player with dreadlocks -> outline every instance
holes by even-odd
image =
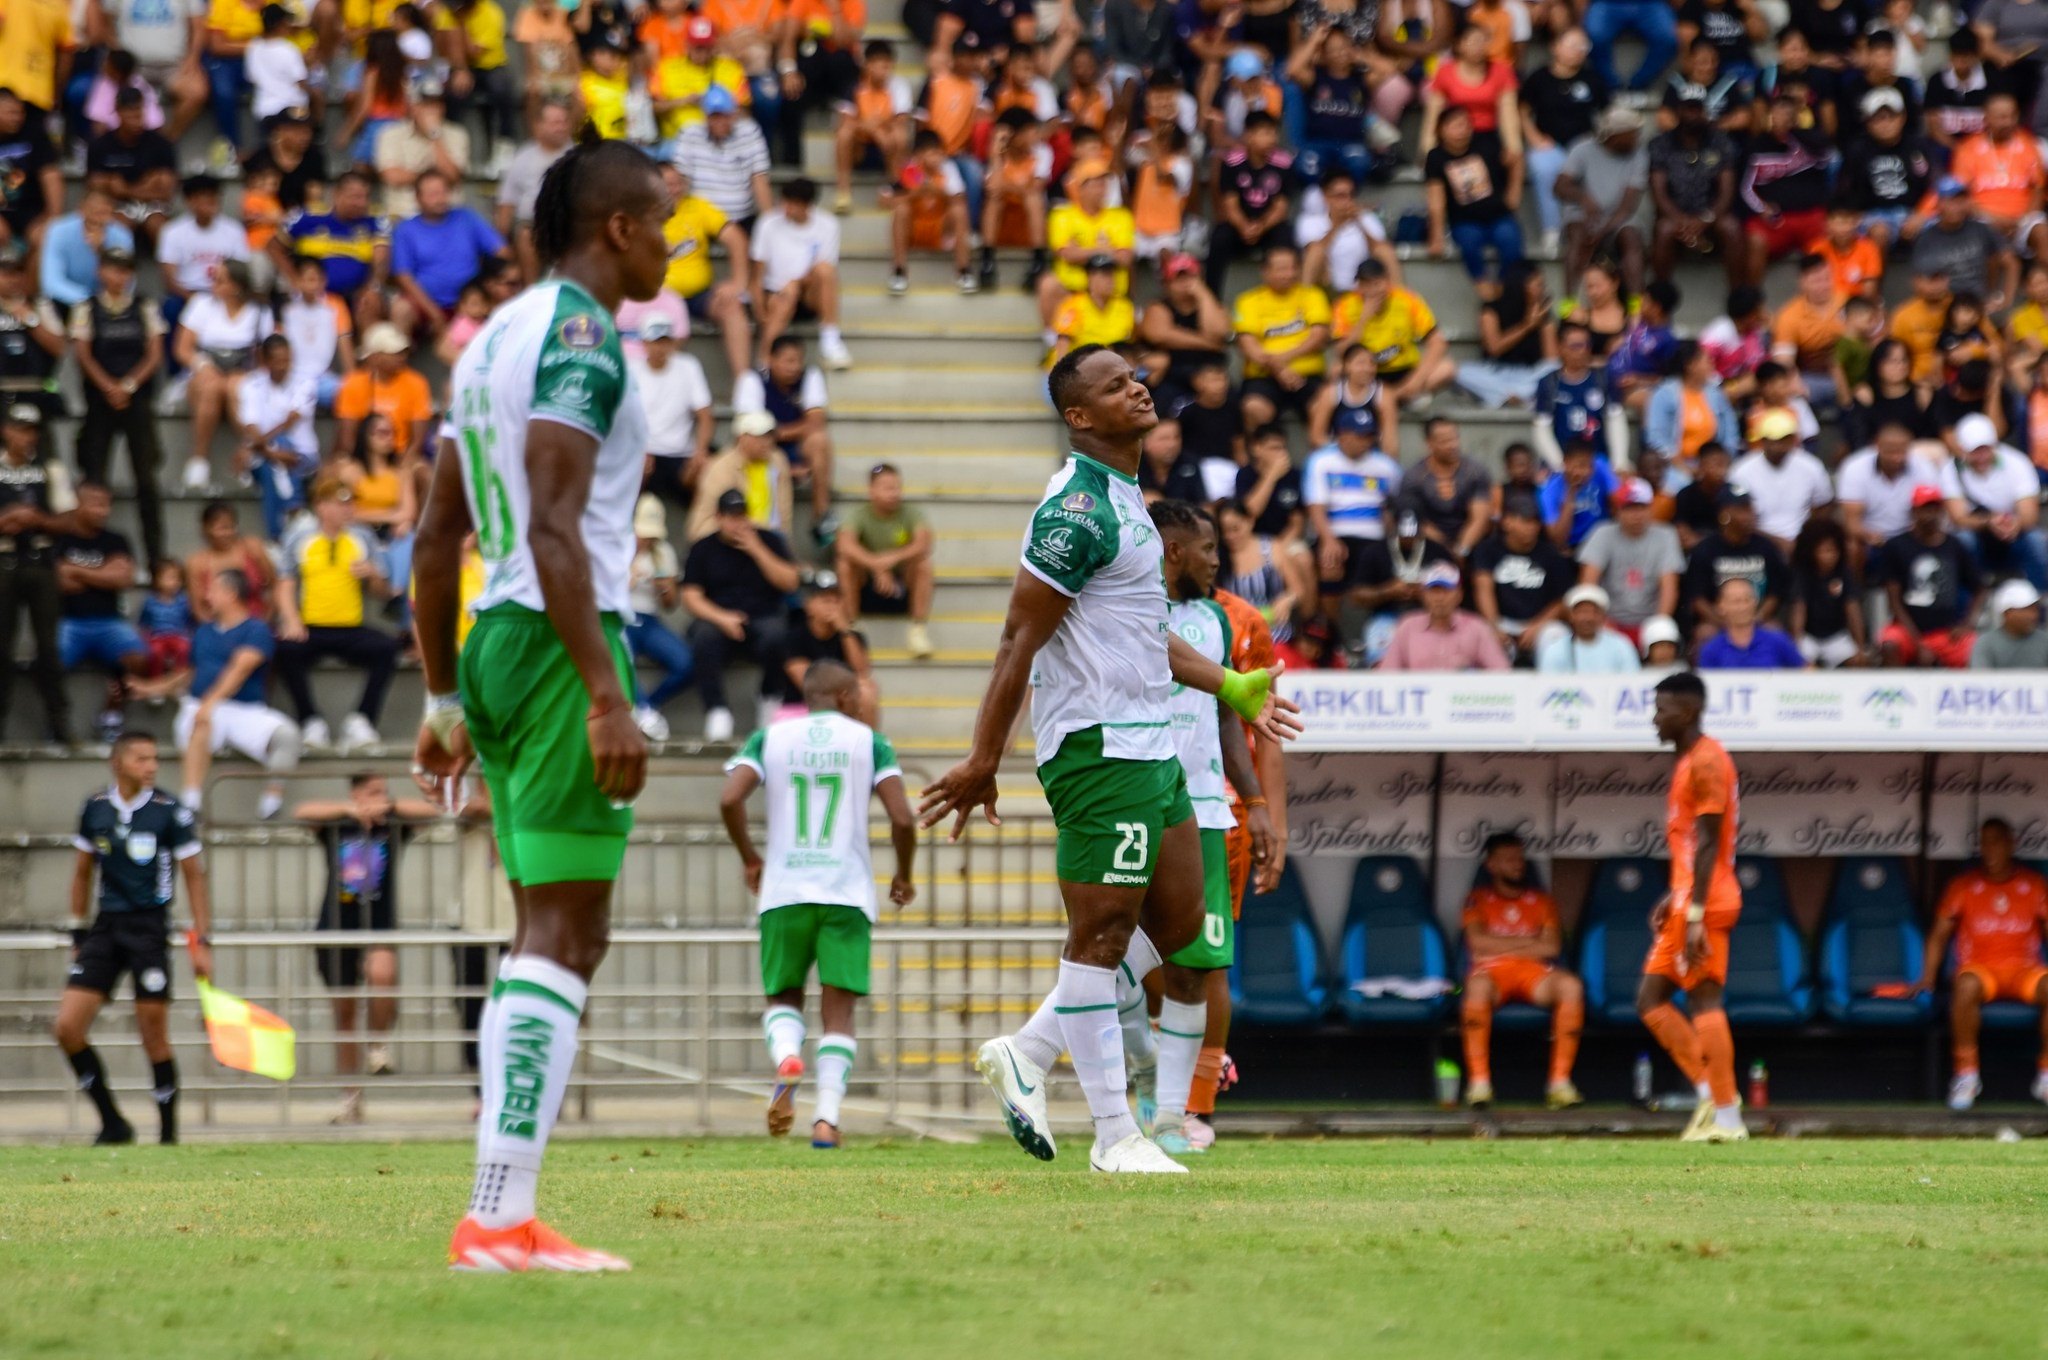
[[[613,314],[624,299],[650,300],[661,287],[669,257],[663,229],[673,205],[654,160],[622,141],[572,148],[544,176],[532,228],[545,277],[494,315],[465,349],[451,379],[451,433],[436,464],[414,556],[418,637],[428,696],[415,755],[420,772],[450,778],[478,758],[492,797],[496,840],[517,904],[518,926],[478,1028],[483,1097],[473,1198],[449,1245],[454,1269],[489,1272],[626,1270],[626,1261],[573,1244],[535,1218],[538,1170],[572,1070],[590,979],[607,951],[609,902],[646,772],[646,743],[633,722],[629,655],[622,638],[636,541],[632,521],[649,425],[626,368]],[[462,540],[474,528],[488,571],[474,626],[457,660],[458,579]]]

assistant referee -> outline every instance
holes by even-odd
[[[193,812],[155,787],[159,760],[156,739],[144,733],[125,733],[112,746],[113,785],[84,803],[75,842],[78,853],[71,889],[72,959],[53,1032],[103,1122],[95,1144],[132,1143],[136,1135],[115,1104],[100,1058],[89,1042],[90,1027],[124,973],[133,974],[138,1034],[152,1067],[162,1143],[176,1143],[177,1073],[167,1029],[170,998],[169,911],[175,894],[173,864],[181,868],[190,901],[193,930],[190,947],[195,975],[211,974],[209,894]],[[97,871],[99,913],[86,925]]]

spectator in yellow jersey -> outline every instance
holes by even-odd
[[[611,140],[627,139],[627,107],[631,92],[631,74],[626,52],[608,41],[600,41],[592,46],[586,55],[586,66],[578,79],[577,92],[583,115],[582,124],[600,138]]]
[[[1129,295],[1129,268],[1134,258],[1136,229],[1129,209],[1108,206],[1111,164],[1105,157],[1077,164],[1068,176],[1070,200],[1051,211],[1047,224],[1047,244],[1052,255],[1053,269],[1038,280],[1037,290],[1046,346],[1054,344],[1053,320],[1061,302],[1069,295],[1087,291],[1086,265],[1096,254],[1109,253],[1117,262],[1116,288],[1119,296]]]
[[[685,47],[679,55],[663,55],[653,65],[648,85],[664,145],[685,127],[703,122],[702,98],[714,85],[727,91],[744,108],[751,98],[744,69],[733,58],[716,53],[717,31],[710,19],[694,14],[685,22]]]
[[[342,725],[343,750],[377,743],[376,722],[395,666],[399,639],[369,624],[373,608],[391,594],[375,537],[354,521],[351,492],[336,478],[321,478],[312,490],[313,521],[288,534],[282,549],[283,564],[275,592],[279,623],[275,661],[297,711],[305,746],[315,748],[331,745],[329,731],[314,702],[309,679],[313,663],[332,656],[365,672],[359,704]]]
[[[1392,282],[1387,266],[1380,259],[1368,258],[1357,267],[1357,290],[1341,297],[1333,310],[1332,343],[1340,347],[1361,343],[1375,355],[1380,382],[1403,404],[1416,403],[1447,386],[1456,378],[1457,366],[1448,354],[1448,342],[1427,302],[1417,294]]]
[[[1332,312],[1323,291],[1302,281],[1300,253],[1290,246],[1274,246],[1268,250],[1261,268],[1261,285],[1238,296],[1233,313],[1237,344],[1245,362],[1242,404],[1246,427],[1255,428],[1274,422],[1285,409],[1304,419],[1325,378]]]
[[[1075,348],[1085,345],[1118,346],[1133,339],[1135,318],[1130,298],[1116,294],[1117,261],[1109,254],[1097,254],[1086,265],[1087,289],[1062,301],[1054,320],[1056,339],[1047,367]]]
[[[503,178],[518,145],[518,117],[521,105],[519,84],[509,64],[507,48],[508,19],[498,0],[447,0],[453,20],[444,39],[452,57],[447,85],[450,120],[465,126],[471,112],[478,113],[487,151],[482,159],[492,179]]]
[[[244,60],[249,43],[262,36],[261,0],[211,0],[207,16],[207,51],[203,61],[211,92],[211,107],[221,137],[237,152],[242,145],[240,108],[249,89]],[[0,48],[11,49],[19,39],[14,8],[9,4],[6,37]],[[37,0],[23,9],[31,14],[47,5],[50,0]],[[231,167],[223,163],[212,167],[216,173]]]
[[[35,126],[41,128],[47,115],[58,110],[57,99],[68,80],[77,43],[71,17],[72,7],[63,0],[9,0],[0,14],[4,16],[4,29],[0,29],[0,88],[9,89],[28,107]],[[240,55],[234,61],[239,71]]]
[[[711,202],[694,194],[688,175],[674,165],[663,166],[663,179],[677,198],[664,232],[672,252],[664,287],[682,300],[691,318],[715,322],[731,373],[737,374],[748,370],[751,339],[749,319],[742,300],[748,292],[751,266],[748,239],[742,228]],[[722,245],[733,276],[726,281],[715,280],[711,254],[712,242]]]

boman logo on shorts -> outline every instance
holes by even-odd
[[[598,348],[604,341],[604,328],[594,317],[579,314],[567,318],[558,329],[557,338],[565,346],[573,349],[588,350]]]

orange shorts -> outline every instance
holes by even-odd
[[[1548,961],[1529,958],[1506,956],[1480,963],[1473,968],[1471,976],[1485,975],[1493,981],[1500,1004],[1519,1002],[1535,1004],[1533,993],[1536,987],[1556,970]]]
[[[1689,971],[1685,953],[1686,920],[1683,911],[1673,911],[1653,944],[1644,966],[1645,976],[1659,976],[1669,979],[1682,989],[1702,979],[1725,984],[1730,961],[1730,938],[1735,922],[1731,919],[1719,922],[1710,916],[1707,922],[1708,957],[1696,971]]]
[[[910,220],[909,243],[913,249],[932,251],[943,250],[948,244],[948,219],[942,211],[936,215],[921,215],[913,213]]]
[[[1238,825],[1226,832],[1227,867],[1232,920],[1239,919],[1247,885],[1250,879],[1252,839],[1247,824],[1243,821],[1244,813],[1240,806]]]
[[[1976,962],[1957,968],[1956,977],[1967,975],[1977,977],[1983,988],[1985,1001],[2009,1001],[2035,1005],[2041,982],[2048,977],[2048,968],[2034,960],[2018,960],[2009,962]]]

